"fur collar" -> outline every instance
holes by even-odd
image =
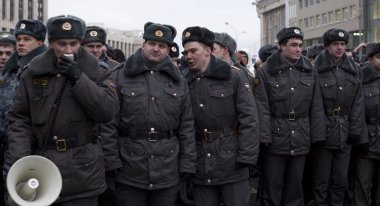
[[[268,58],[266,62],[266,66],[267,70],[270,75],[274,75],[280,72],[283,72],[287,70],[292,67],[297,69],[303,72],[312,72],[313,68],[312,64],[310,62],[306,57],[302,55],[301,57],[296,64],[296,65],[293,66],[286,62],[283,58],[281,54],[281,50],[279,49],[272,55]]]
[[[39,56],[35,58],[30,62],[29,66],[29,70],[33,76],[48,75],[55,75],[59,73],[57,66],[56,57],[53,49],[50,48]],[[97,59],[93,55],[89,53],[82,47],[78,51],[79,59],[79,64],[82,72],[86,74],[89,78],[93,80],[97,78],[99,74],[99,64]]]
[[[175,81],[179,82],[181,78],[181,75],[179,71],[172,62],[169,56],[166,57],[164,61],[150,68],[148,65],[147,61],[145,59],[142,54],[142,49],[140,48],[132,55],[127,59],[124,65],[124,72],[126,76],[131,77],[136,76],[145,72],[153,70],[154,71],[158,71],[163,72],[170,76]]]
[[[189,84],[191,82],[199,76],[203,76],[215,79],[224,80],[228,80],[231,76],[231,66],[227,63],[224,61],[216,58],[212,55],[211,54],[210,62],[209,66],[205,72],[201,74],[196,74],[198,73],[194,72],[188,68],[182,71],[184,76],[187,80]]]
[[[317,69],[319,73],[332,70],[332,69],[337,67],[341,68],[355,76],[359,74],[358,70],[360,69],[358,67],[353,60],[346,55],[344,54],[341,58],[341,60],[337,63],[336,63],[328,52],[329,51],[325,49],[323,52],[318,55],[315,61],[315,64]]]
[[[378,72],[374,71],[374,70],[370,64],[368,64],[363,67],[363,74],[362,83],[364,84],[372,82],[379,78],[380,78],[380,74]]]
[[[17,73],[19,69],[23,69],[26,65],[27,66],[30,61],[35,57],[47,50],[47,48],[44,44],[36,48],[30,52],[26,55],[22,57],[21,57],[16,53],[18,52],[14,52],[8,60],[5,66],[5,68],[3,72],[3,74],[8,73]]]

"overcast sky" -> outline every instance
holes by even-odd
[[[238,49],[242,48],[246,48],[254,55],[260,47],[260,25],[255,6],[252,6],[252,0],[107,0],[103,1],[95,0],[48,0],[48,17],[64,14],[69,14],[77,16],[90,23],[104,23],[105,27],[126,30],[130,30],[137,29],[142,30],[145,23],[149,21],[157,23],[169,24],[175,26],[178,33],[175,41],[180,44],[182,31],[187,27],[192,26],[200,26],[205,27],[215,32],[228,32],[234,39],[238,34]],[[225,25],[226,21],[231,25]]]

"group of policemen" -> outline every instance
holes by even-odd
[[[50,18],[45,25],[35,20],[21,20],[16,24],[14,37],[10,35],[0,37],[0,129],[4,180],[12,163],[28,155],[40,155],[52,160],[61,172],[63,183],[61,194],[53,206],[131,205],[136,206],[160,205],[233,206],[250,206],[251,185],[249,177],[260,176],[259,198],[261,206],[305,206],[305,177],[310,178],[310,188],[314,205],[344,205],[347,195],[349,167],[353,167],[353,201],[355,205],[380,205],[379,184],[380,142],[379,138],[380,68],[380,44],[373,44],[367,51],[368,61],[362,69],[344,52],[350,35],[343,29],[330,29],[323,34],[324,49],[313,62],[302,54],[304,33],[297,27],[284,28],[277,33],[278,47],[266,46],[260,54],[264,63],[256,69],[254,74],[246,67],[248,54],[243,51],[236,56],[236,43],[227,33],[215,33],[203,27],[188,27],[182,33],[183,58],[179,59],[179,47],[173,42],[178,31],[171,25],[148,22],[144,25],[143,45],[123,62],[118,62],[106,53],[106,31],[96,26],[86,27],[85,21],[75,16],[63,15]],[[305,163],[312,168],[310,176],[304,176]],[[47,33],[49,47],[44,44]]]

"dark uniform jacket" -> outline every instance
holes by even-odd
[[[235,169],[236,163],[248,165],[256,165],[258,156],[259,145],[258,126],[258,118],[256,106],[251,88],[244,85],[247,81],[244,73],[231,68],[230,64],[211,56],[211,61],[206,71],[202,74],[196,74],[187,68],[183,72],[189,85],[190,92],[193,108],[197,141],[197,170],[195,184],[216,185],[240,181],[248,178],[248,168],[243,168]]]
[[[104,161],[101,146],[97,143],[94,129],[96,124],[105,123],[113,119],[118,107],[117,95],[108,79],[110,73],[100,68],[97,60],[82,47],[79,51],[79,63],[82,74],[74,86],[68,81],[65,85],[66,78],[58,73],[56,56],[51,48],[32,60],[26,70],[21,74],[20,86],[13,105],[8,116],[10,124],[9,131],[9,149],[12,162],[27,155],[36,154],[46,157],[54,162],[61,172],[63,183],[60,202],[78,198],[95,196],[101,194],[106,188],[104,173]],[[53,107],[57,97],[63,87],[64,87],[59,109],[55,118],[55,125],[51,126]],[[55,139],[61,140],[58,149]],[[66,148],[62,141],[66,142]]]
[[[279,50],[268,58],[266,63],[262,68],[257,70],[256,85],[254,92],[258,108],[260,119],[260,137],[261,143],[269,144],[267,152],[272,154],[291,155],[303,155],[308,153],[310,148],[311,143],[324,140],[325,136],[325,128],[323,106],[318,81],[317,72],[313,67],[306,57],[302,56],[295,65],[290,65],[282,56]]]
[[[343,149],[349,143],[360,144],[368,142],[367,135],[362,135],[362,129],[365,128],[364,114],[364,99],[361,87],[361,79],[362,75],[359,67],[355,64],[353,60],[348,57],[344,54],[337,63],[334,61],[326,49],[315,59],[315,67],[317,68],[319,76],[319,82],[323,100],[324,110],[327,117],[326,124],[326,139],[324,143],[324,148],[337,149]]]
[[[148,190],[165,188],[177,185],[179,181],[179,173],[195,173],[196,155],[194,133],[194,124],[188,87],[185,80],[181,76],[168,55],[162,63],[154,66],[149,66],[142,53],[140,48],[123,64],[115,69],[113,76],[117,83],[120,99],[120,112],[114,121],[108,125],[108,136],[118,135],[120,157],[123,167],[117,171],[116,181],[131,186]]]
[[[380,73],[374,70],[371,65],[367,64],[363,69],[362,90],[363,90],[365,105],[365,118],[368,131],[369,149],[368,157],[372,157],[375,158],[380,159],[380,99]]]

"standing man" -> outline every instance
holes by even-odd
[[[197,171],[194,183],[194,197],[196,206],[217,206],[221,200],[219,194],[221,194],[223,202],[228,205],[248,206],[250,194],[249,175],[249,167],[256,165],[259,147],[258,124],[258,118],[256,106],[251,88],[245,84],[246,76],[241,72],[231,68],[229,64],[212,56],[212,50],[214,43],[214,33],[203,27],[189,27],[182,32],[182,43],[184,47],[184,55],[189,67],[182,71],[189,85],[195,120],[195,134],[197,145]]]
[[[362,153],[356,154],[355,162],[356,164],[355,171],[354,202],[356,206],[367,205],[378,205],[380,204],[379,200],[380,198],[377,193],[373,192],[372,188],[380,188],[379,182],[374,179],[380,176],[380,131],[379,133],[380,125],[380,71],[380,43],[376,43],[370,47],[367,43],[366,47],[367,51],[368,64],[363,69],[362,89],[364,94],[365,106],[365,118],[368,131],[369,145],[369,151],[366,153]]]
[[[107,35],[105,30],[103,28],[96,26],[87,26],[84,38],[82,42],[83,47],[90,53],[94,55],[98,60],[101,66],[105,69],[111,69],[117,66],[118,62],[111,60],[108,56],[107,58],[106,51],[103,49],[106,48],[106,39]]]
[[[181,76],[179,71],[168,56],[170,47],[176,35],[176,29],[172,26],[148,22],[144,26],[144,41],[141,48],[136,51],[124,64],[116,68],[113,75],[118,83],[118,89],[121,103],[119,114],[107,127],[110,138],[118,136],[120,158],[124,166],[116,171],[116,184],[117,206],[129,205],[138,206],[144,206],[148,203],[153,206],[174,206],[177,195],[179,179],[190,179],[195,173],[195,165],[196,157],[194,133],[194,124],[188,87],[185,80]]]
[[[95,126],[100,123],[105,123],[111,120],[116,113],[118,106],[115,84],[108,78],[110,73],[100,67],[96,58],[87,52],[81,45],[86,27],[84,21],[78,17],[62,15],[50,18],[47,24],[50,48],[30,62],[28,68],[21,74],[20,86],[13,105],[8,114],[9,124],[9,149],[12,162],[27,155],[37,154],[46,157],[55,163],[62,175],[63,185],[60,197],[55,205],[66,206],[97,206],[97,196],[106,190],[104,174],[104,162],[102,149],[98,141],[98,133]]]
[[[10,45],[10,47],[5,47],[8,52],[12,51],[12,54],[7,61],[4,68],[0,70],[0,139],[2,140],[4,152],[3,177],[5,181],[11,164],[8,148],[8,123],[6,116],[13,103],[17,91],[19,86],[19,76],[20,74],[34,57],[44,52],[47,48],[44,44],[46,33],[46,28],[44,24],[36,20],[20,20],[15,27],[15,35],[17,40],[10,36],[5,39],[7,43],[2,45]],[[8,193],[3,193],[6,195],[5,199],[8,198]],[[13,52],[15,48],[17,52]],[[12,45],[16,43],[16,46]],[[6,199],[6,205],[8,202]]]
[[[170,48],[169,53],[169,55],[174,65],[178,68],[180,63],[179,52],[179,47],[177,43],[173,42],[173,43]]]
[[[267,206],[275,206],[279,205],[288,206],[303,206],[304,202],[302,188],[302,183],[305,160],[306,155],[309,151],[311,144],[324,140],[325,136],[325,131],[323,107],[316,71],[306,57],[302,56],[303,33],[298,27],[291,27],[289,28],[284,28],[278,32],[277,37],[280,49],[278,50],[269,57],[262,69],[257,70],[255,93],[260,119],[260,138],[262,146],[263,176],[263,188],[262,205]]]
[[[318,145],[314,151],[313,186],[314,202],[319,206],[341,206],[344,202],[345,191],[347,187],[347,176],[350,159],[351,147],[352,144],[359,145],[358,149],[364,152],[368,152],[368,140],[366,132],[361,131],[365,127],[364,114],[364,100],[361,88],[361,71],[352,59],[345,54],[345,47],[349,39],[349,35],[347,31],[340,29],[330,29],[324,33],[323,38],[325,49],[322,53],[318,55],[315,61],[315,66],[319,72],[320,87],[322,95],[325,114],[327,118],[325,122],[326,126],[326,134],[325,141]]]
[[[9,34],[3,34],[1,35],[0,36],[0,72],[4,68],[7,61],[14,52],[15,52],[16,48],[16,41],[15,37]]]

